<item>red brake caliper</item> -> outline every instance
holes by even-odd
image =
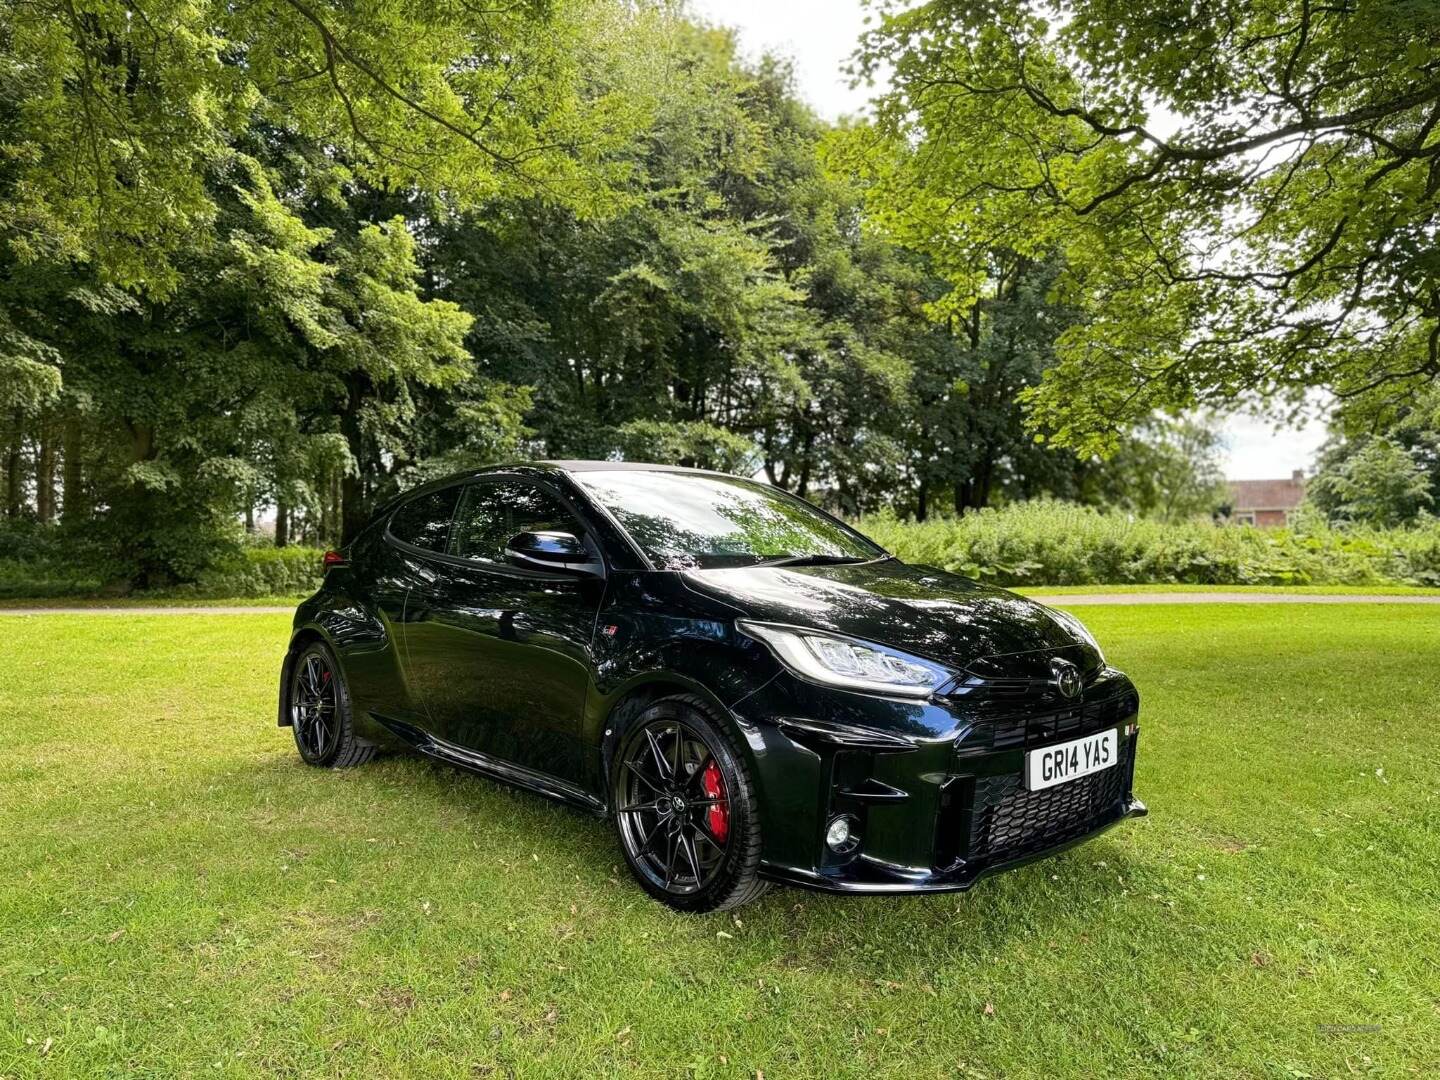
[[[723,843],[728,835],[728,802],[725,797],[723,781],[720,770],[715,760],[711,757],[702,773],[701,780],[706,799],[719,800],[707,808],[706,823],[709,830],[715,839]]]

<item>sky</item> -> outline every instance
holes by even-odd
[[[821,115],[832,120],[844,114],[862,112],[869,94],[865,88],[851,89],[841,69],[865,28],[865,11],[859,0],[691,0],[692,11],[707,21],[736,28],[742,52],[751,57],[769,51],[792,57],[800,94]],[[1227,444],[1225,472],[1232,479],[1260,479],[1288,477],[1295,469],[1311,470],[1315,453],[1326,436],[1324,420],[1313,418],[1299,427],[1281,427],[1242,413],[1225,419],[1223,429]]]

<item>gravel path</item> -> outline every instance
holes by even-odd
[[[1369,603],[1390,604],[1440,604],[1440,595],[1330,594],[1303,594],[1224,592],[1161,593],[1030,594],[1030,598],[1054,606],[1122,605],[1257,604],[1319,604]],[[249,606],[237,605],[193,606],[174,605],[158,606],[135,605],[125,606],[56,606],[0,608],[0,615],[41,615],[74,614],[117,616],[122,615],[266,615],[294,613],[294,606]]]

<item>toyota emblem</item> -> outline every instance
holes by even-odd
[[[1067,699],[1072,699],[1078,696],[1082,688],[1082,680],[1080,672],[1076,665],[1064,659],[1056,658],[1051,661],[1052,681],[1060,695]]]

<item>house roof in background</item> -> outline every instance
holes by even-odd
[[[1272,510],[1294,510],[1303,502],[1305,490],[1303,474],[1297,473],[1288,478],[1256,480],[1228,480],[1233,511]]]

